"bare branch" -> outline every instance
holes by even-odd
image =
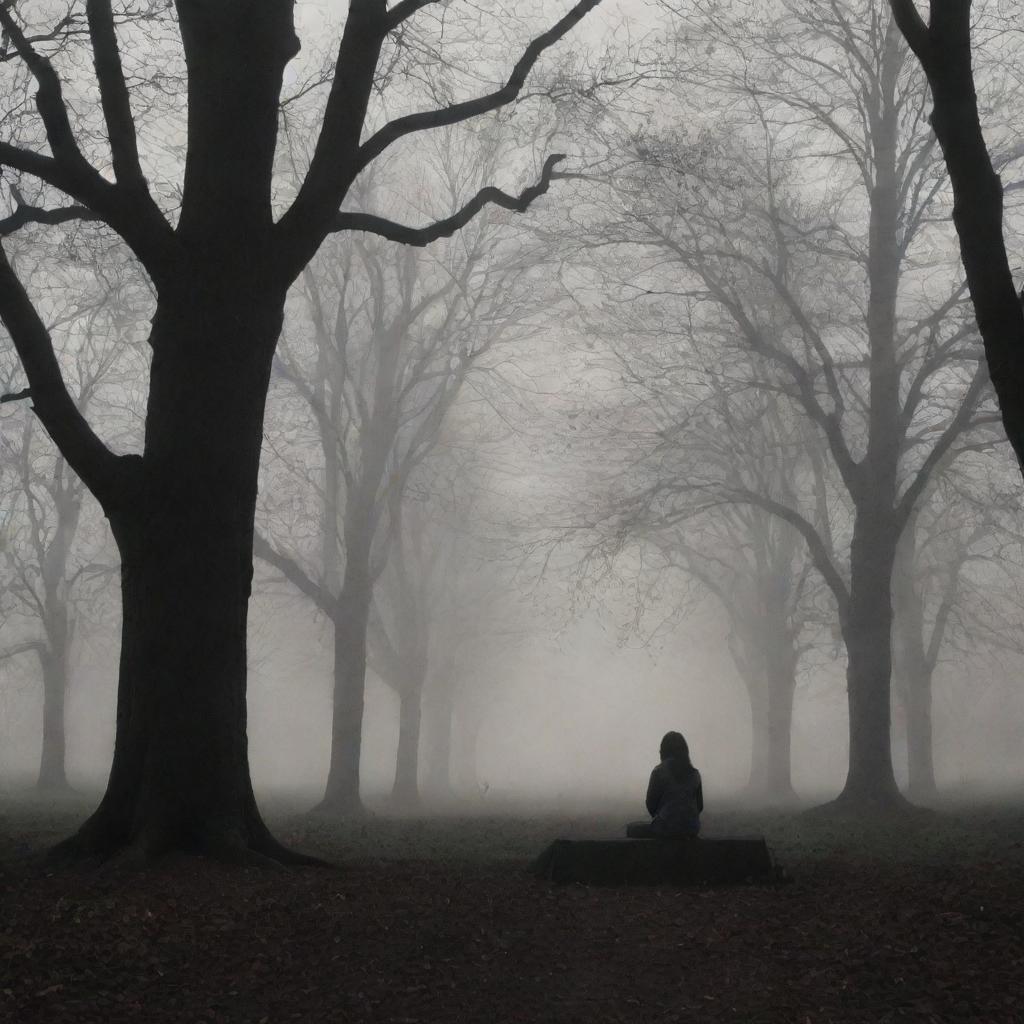
[[[548,191],[553,178],[558,177],[554,172],[555,166],[565,158],[564,154],[552,154],[546,159],[539,182],[513,196],[492,185],[483,188],[457,212],[449,217],[419,228],[403,225],[373,214],[354,212],[340,212],[335,219],[333,230],[350,230],[374,233],[395,242],[422,247],[441,238],[449,237],[465,226],[489,203],[516,212],[525,212],[532,202]]]
[[[38,84],[36,103],[52,154],[50,157],[0,141],[0,164],[35,176],[89,207],[124,238],[155,279],[161,277],[169,256],[168,247],[173,241],[172,229],[149,194],[140,170],[134,177],[129,168],[126,182],[116,185],[105,179],[81,152],[72,130],[60,80],[50,62],[36,51],[11,14],[10,5],[0,3],[0,24]],[[125,153],[124,134],[131,131],[134,152],[134,128],[119,123],[117,130],[111,129],[111,144]],[[132,122],[125,92],[123,109],[119,114]],[[109,71],[105,67],[108,94],[110,90]],[[118,60],[114,41],[114,59]]]
[[[968,427],[979,399],[989,381],[987,369],[984,363],[979,363],[976,371],[959,407],[928,454],[911,483],[900,500],[898,507],[898,513],[901,518],[901,528],[911,513],[916,502],[927,486],[933,472],[946,455],[955,441],[961,436]]]
[[[836,566],[823,539],[814,525],[796,510],[759,493],[747,490],[737,490],[732,493],[735,500],[758,506],[782,519],[794,527],[803,537],[807,544],[814,564],[830,588],[836,600],[841,620],[845,618],[849,597],[849,591],[846,583]]]
[[[926,71],[932,61],[932,49],[927,25],[918,10],[914,0],[890,0],[890,5],[896,23],[911,49],[919,59]]]
[[[443,1],[441,0],[402,0],[387,12],[387,29],[392,31],[423,8]]]
[[[391,121],[374,134],[359,149],[359,168],[363,169],[398,139],[413,133],[458,123],[494,110],[513,101],[521,91],[528,75],[543,52],[558,42],[588,13],[597,6],[600,0],[579,0],[568,13],[546,32],[535,38],[527,47],[503,86],[487,95],[438,109],[407,115]]]
[[[8,329],[28,379],[33,408],[46,429],[69,463],[105,508],[114,500],[115,488],[123,473],[124,460],[111,452],[93,431],[67,391],[54,351],[50,335],[0,246],[0,318]]]
[[[324,588],[310,577],[295,560],[279,551],[257,530],[254,535],[254,556],[276,569],[302,593],[316,604],[319,609],[329,615],[333,615],[336,608],[336,601]]]
[[[411,133],[461,122],[503,106],[518,97],[528,75],[541,54],[568,33],[601,0],[581,0],[563,18],[529,44],[504,85],[496,91],[470,101],[395,119],[359,145],[383,41],[391,27],[387,11],[382,15],[377,3],[352,3],[339,48],[334,80],[324,113],[323,124],[307,174],[292,205],[277,224],[279,253],[295,277],[313,254],[327,232],[333,231],[338,209],[356,177],[392,143]],[[401,3],[391,13],[412,10]]]
[[[46,643],[42,640],[31,640],[13,646],[0,651],[0,663],[14,658],[23,653],[46,651]]]
[[[114,171],[117,181],[135,191],[148,194],[148,189],[140,164],[135,127],[120,57],[110,0],[88,0],[86,7],[94,64],[104,117],[107,127]]]
[[[70,165],[85,163],[72,131],[60,81],[50,62],[36,51],[12,16],[9,5],[4,4],[0,6],[0,25],[38,84],[36,102],[52,153],[56,159]]]
[[[11,190],[16,202],[15,210],[5,218],[0,218],[0,239],[12,234],[28,224],[56,225],[74,221],[102,221],[102,216],[85,206],[77,205],[47,209],[23,203],[17,189],[12,186]]]

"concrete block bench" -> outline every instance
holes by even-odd
[[[743,838],[728,838],[556,840],[529,866],[530,873],[557,883],[577,882],[600,885],[643,884],[691,885],[773,881],[776,877],[776,869],[763,836]]]

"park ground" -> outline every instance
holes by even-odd
[[[0,800],[0,1022],[38,1024],[357,1022],[412,1024],[547,1022],[866,1022],[1024,1022],[1024,804],[961,804],[909,819],[873,823],[725,809],[704,816],[707,834],[763,834],[792,880],[774,885],[690,889],[557,887],[527,875],[526,865],[553,837],[613,836],[629,809],[608,807],[584,817],[511,808],[506,816],[393,817],[381,812],[362,821],[330,824],[270,803],[267,817],[285,842],[336,862],[337,869],[264,870],[232,868],[181,855],[142,869],[52,870],[33,856],[72,829],[88,806],[77,800],[46,804],[11,794]]]

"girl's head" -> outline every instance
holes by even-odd
[[[661,741],[659,754],[661,760],[678,759],[688,766],[691,764],[689,750],[687,742],[681,733],[675,731],[671,731],[665,734]]]

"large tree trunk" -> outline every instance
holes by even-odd
[[[127,492],[108,511],[122,561],[123,626],[114,756],[106,792],[98,810],[59,852],[105,855],[123,847],[143,857],[171,848],[185,848],[231,859],[288,858],[261,821],[250,782],[246,727],[246,623],[252,575],[253,526],[264,407],[272,352],[282,321],[284,295],[255,291],[225,272],[197,279],[197,287],[159,305],[152,336],[153,351],[144,456]],[[211,279],[222,287],[201,287]]]
[[[917,670],[911,670],[906,681],[906,708],[908,767],[908,793],[913,800],[926,803],[935,797],[936,789],[933,754],[932,703],[932,684],[931,673],[922,663]]]
[[[37,788],[48,791],[59,791],[68,789],[66,769],[65,703],[67,688],[67,650],[47,650],[38,652],[42,673],[43,690],[42,743]]]
[[[851,809],[902,806],[904,802],[899,792],[894,773],[891,750],[891,640],[893,619],[891,584],[895,552],[895,531],[884,516],[873,516],[858,509],[851,546],[851,580],[848,608],[842,627],[848,655],[849,765],[847,780],[837,803]]]
[[[908,774],[908,792],[912,799],[927,802],[935,795],[932,724],[932,681],[933,669],[925,641],[925,611],[923,598],[914,577],[916,516],[912,516],[900,541],[893,583],[893,594],[896,616],[893,650],[905,706]],[[941,622],[934,627],[941,630]]]
[[[905,806],[894,776],[891,747],[892,596],[891,587],[899,530],[899,515],[896,511],[900,454],[900,371],[896,347],[896,312],[901,263],[900,240],[901,203],[897,158],[899,107],[896,96],[903,55],[898,29],[889,23],[880,75],[878,103],[870,116],[871,144],[874,156],[874,183],[871,191],[868,266],[869,293],[867,314],[870,394],[867,448],[862,461],[850,554],[850,589],[843,630],[848,655],[849,771],[838,804],[851,809]]]
[[[367,666],[367,632],[372,595],[372,585],[365,560],[358,557],[359,549],[347,545],[348,558],[334,622],[334,682],[330,766],[323,799],[316,809],[321,812],[336,815],[360,814],[364,811],[360,795],[360,769]]]
[[[789,803],[795,801],[796,795],[792,785],[791,764],[791,748],[796,659],[795,652],[788,652],[782,649],[770,651],[767,660],[768,703],[767,714],[768,752],[765,781],[765,793],[772,802]]]
[[[42,673],[43,697],[42,745],[37,788],[49,790],[67,790],[65,705],[68,686],[68,668],[72,630],[69,612],[69,588],[66,581],[70,551],[78,526],[82,505],[80,492],[76,497],[68,483],[69,471],[60,459],[54,471],[54,492],[56,527],[42,561],[42,577],[45,609],[43,619],[46,636],[46,647],[37,649]]]
[[[392,792],[392,797],[396,803],[405,806],[414,806],[420,801],[418,773],[422,710],[422,686],[411,682],[409,687],[403,690],[400,700],[399,735],[396,762],[396,772]]]

